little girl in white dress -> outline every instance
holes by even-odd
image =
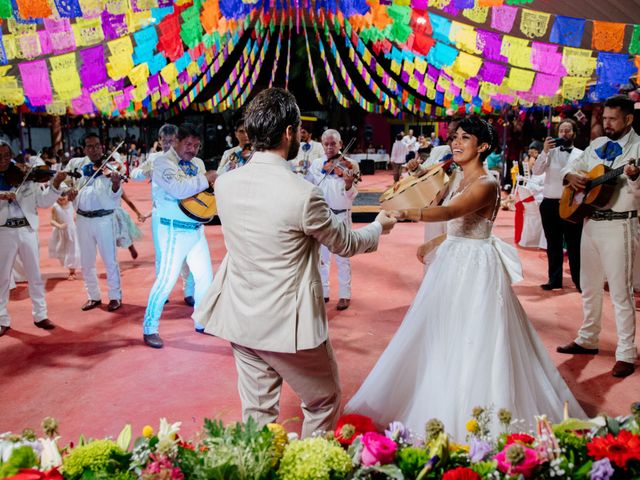
[[[80,266],[80,254],[73,206],[65,195],[61,195],[53,206],[51,213],[51,224],[54,228],[48,245],[49,257],[54,259],[58,259],[63,266],[69,269],[69,274],[68,279],[73,281],[76,277],[76,271]]]

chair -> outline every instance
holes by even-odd
[[[525,185],[518,184],[516,194],[516,204],[522,206],[523,217],[521,234],[517,242],[520,246],[524,247],[546,249],[547,245],[541,220],[539,208],[539,204],[536,200],[531,190]]]

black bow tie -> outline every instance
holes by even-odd
[[[560,151],[562,151],[566,152],[571,153],[573,149],[573,147],[560,147]]]

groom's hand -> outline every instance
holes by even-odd
[[[390,232],[397,221],[394,217],[390,216],[385,210],[380,211],[375,220],[381,224],[382,228],[382,234],[386,234]]]

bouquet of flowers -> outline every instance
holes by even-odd
[[[60,450],[57,445],[57,423],[47,418],[43,424],[44,435],[40,438],[30,429],[19,435],[0,434],[0,478],[19,480],[89,480],[112,479],[174,480],[193,479],[246,480],[375,480],[379,479],[406,480],[442,479],[447,480],[510,479],[516,480],[563,478],[583,480],[610,480],[640,478],[640,402],[632,405],[632,415],[615,418],[600,416],[588,421],[568,418],[553,426],[545,416],[536,417],[536,430],[531,432],[519,431],[510,411],[501,408],[495,416],[490,408],[475,407],[466,425],[468,433],[466,445],[452,443],[441,420],[433,419],[426,423],[425,432],[412,432],[399,422],[394,422],[380,432],[371,418],[355,414],[342,416],[333,432],[317,432],[313,437],[300,440],[276,423],[261,427],[254,420],[224,426],[221,421],[205,420],[203,429],[189,442],[179,436],[180,422],[172,423],[163,418],[156,434],[151,426],[144,427],[141,437],[132,442],[131,426],[127,425],[116,439],[88,440],[83,439]]]

